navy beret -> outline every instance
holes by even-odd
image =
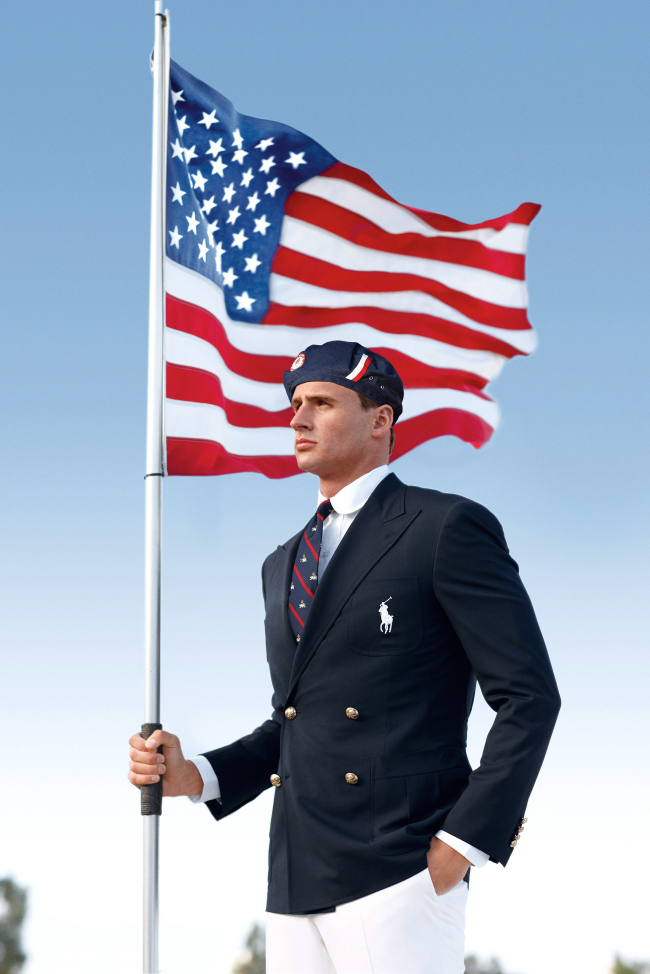
[[[331,382],[358,392],[380,405],[390,405],[393,409],[393,422],[397,421],[401,413],[404,391],[403,384],[396,370],[386,358],[355,342],[331,341],[320,345],[311,345],[298,354],[290,369],[283,373],[284,386],[290,402],[297,386],[305,382],[316,381]]]

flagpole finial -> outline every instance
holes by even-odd
[[[162,0],[155,0],[155,14],[157,15],[162,14]]]

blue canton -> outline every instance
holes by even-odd
[[[268,309],[271,264],[279,243],[286,199],[297,186],[328,168],[337,160],[315,141],[288,126],[239,114],[227,99],[171,61],[167,171],[167,257],[209,278],[223,288],[227,312],[232,319],[259,324]]]

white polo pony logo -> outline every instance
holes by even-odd
[[[388,611],[387,606],[387,602],[393,598],[391,597],[381,603],[379,607],[380,619],[381,617],[380,625],[380,629],[383,634],[387,634],[392,631],[393,617]]]

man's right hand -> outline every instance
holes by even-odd
[[[146,741],[138,732],[129,739],[130,749],[130,770],[128,776],[129,781],[136,787],[156,783],[162,775],[164,797],[199,795],[203,792],[203,781],[195,764],[184,758],[178,737],[163,730],[156,730]],[[157,750],[162,745],[163,753],[158,755]]]

